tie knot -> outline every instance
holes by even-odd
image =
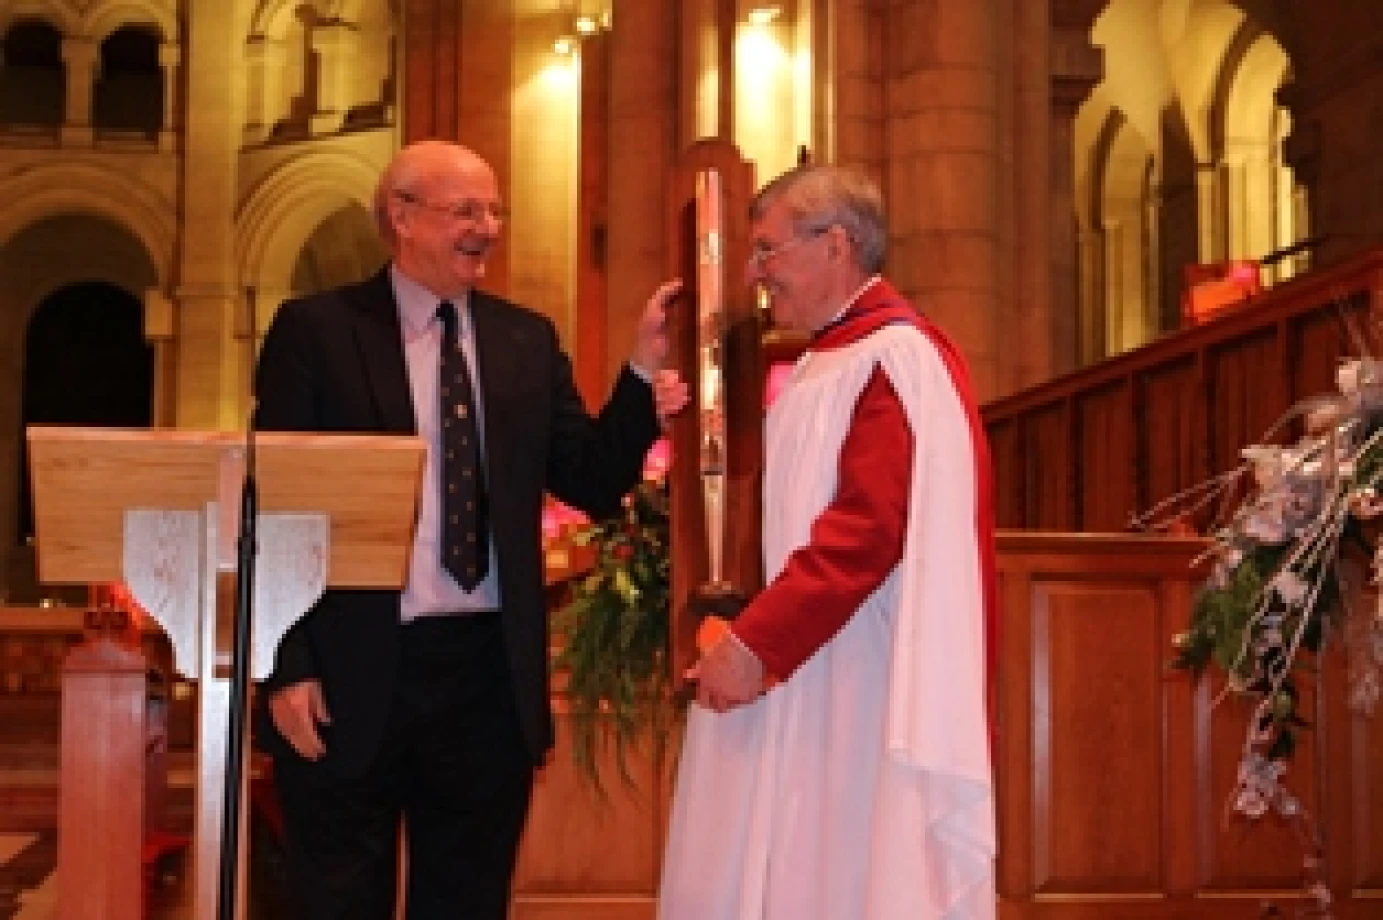
[[[455,304],[448,300],[442,300],[437,304],[436,315],[442,322],[444,341],[449,344],[454,344],[457,339],[457,324],[458,318]]]

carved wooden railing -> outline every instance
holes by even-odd
[[[1109,532],[1127,529],[1131,515],[1237,464],[1241,448],[1256,441],[1294,402],[1333,388],[1337,361],[1358,353],[1350,325],[1372,340],[1369,347],[1383,353],[1383,338],[1373,333],[1383,315],[1383,247],[1337,265],[1289,281],[1207,323],[1169,335],[1146,346],[984,406],[983,415],[993,451],[997,485],[997,513],[1000,526],[1018,529]]]

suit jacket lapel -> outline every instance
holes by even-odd
[[[503,479],[506,452],[508,448],[506,420],[511,412],[523,411],[515,402],[515,396],[523,391],[519,364],[511,356],[523,354],[525,346],[522,330],[505,321],[503,305],[490,295],[473,289],[469,301],[475,339],[478,385],[482,402],[485,439],[486,470],[493,490],[496,475]]]
[[[354,333],[382,432],[415,433],[417,428],[402,340],[398,309],[387,267],[376,275],[351,289],[348,298],[354,313]]]

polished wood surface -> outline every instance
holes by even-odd
[[[1202,548],[1200,541],[1116,536],[1007,533],[1000,538],[1003,627],[998,693],[1001,917],[1045,920],[1255,918],[1273,900],[1290,916],[1300,889],[1302,849],[1289,825],[1272,817],[1253,823],[1226,812],[1247,723],[1247,709],[1233,700],[1214,705],[1220,687],[1213,678],[1197,684],[1169,667],[1173,636],[1186,628],[1199,576],[1190,565]],[[1327,876],[1336,901],[1336,920],[1377,919],[1383,899],[1383,812],[1378,803],[1378,777],[1383,776],[1383,724],[1351,714],[1346,705],[1343,658],[1338,647],[1328,654],[1319,681],[1304,681],[1313,727],[1306,733],[1286,780],[1317,818],[1327,846]]]
[[[139,920],[142,916],[142,848],[145,832],[146,780],[146,662],[138,647],[123,643],[116,635],[104,634],[75,648],[67,657],[62,674],[61,796],[58,825],[58,860],[68,877],[81,882],[58,887],[57,920]]]
[[[1169,667],[1173,636],[1186,627],[1199,576],[1191,564],[1204,547],[1198,540],[1009,532],[1000,534],[1002,622],[1000,666],[994,682],[999,723],[995,762],[998,787],[1000,916],[1006,920],[1255,920],[1272,900],[1290,917],[1299,896],[1302,851],[1291,829],[1274,819],[1251,823],[1225,813],[1246,725],[1244,707],[1232,702],[1213,705],[1219,688],[1212,679],[1198,685]],[[668,768],[635,760],[636,794],[620,787],[610,764],[612,798],[608,805],[579,785],[559,726],[559,747],[540,782],[525,839],[514,916],[526,920],[652,919],[671,782]],[[1337,902],[1336,920],[1377,919],[1383,899],[1383,797],[1375,790],[1383,770],[1383,724],[1352,715],[1345,706],[1344,660],[1332,652],[1307,709],[1315,715],[1287,779],[1317,816],[1327,841],[1328,877]]]
[[[1380,247],[1334,267],[1311,272],[1276,287],[1213,320],[1167,336],[1141,348],[982,407],[996,470],[996,510],[1000,527],[1066,531],[1117,532],[1128,529],[1131,518],[1164,499],[1238,465],[1240,448],[1255,442],[1298,400],[1335,389],[1335,373],[1340,358],[1383,354],[1383,251]],[[1290,436],[1298,430],[1289,425],[1282,434]],[[1351,324],[1363,340],[1356,343]]]
[[[1203,547],[1199,541],[1138,537],[1004,532],[1000,536],[1002,622],[1000,666],[994,682],[999,723],[996,757],[1000,844],[998,879],[1003,920],[1257,920],[1266,901],[1276,901],[1290,917],[1299,890],[1301,850],[1290,829],[1273,819],[1255,823],[1228,817],[1225,808],[1243,738],[1245,711],[1235,703],[1213,704],[1219,687],[1213,680],[1198,685],[1168,668],[1172,637],[1186,626],[1199,577],[1190,564]],[[585,787],[572,761],[563,702],[558,693],[558,747],[540,777],[516,880],[514,919],[527,920],[652,920],[672,783],[673,757],[636,756],[629,762],[634,788],[623,786],[608,751],[604,763],[607,799]],[[1318,680],[1307,685],[1312,723],[1287,779],[1320,820],[1337,920],[1377,920],[1383,894],[1383,721],[1358,716],[1347,708],[1344,655],[1332,648]]]
[[[133,508],[202,512],[207,502],[219,500],[232,525],[220,528],[234,537],[233,515],[238,512],[245,435],[234,432],[148,431],[30,426],[27,431],[35,499],[35,523],[40,581],[46,584],[123,582],[124,511]],[[326,513],[332,522],[330,572],[331,584],[387,588],[401,584],[407,568],[423,454],[422,441],[410,437],[263,433],[254,437],[260,512]],[[222,537],[220,556],[234,556]]]
[[[714,168],[720,172],[723,185],[723,242],[725,334],[723,356],[727,440],[726,489],[725,578],[737,589],[752,596],[763,580],[759,541],[760,478],[763,449],[762,425],[764,378],[762,327],[752,295],[738,277],[749,253],[748,208],[754,192],[754,170],[733,145],[719,140],[702,140],[689,147],[675,169],[671,185],[668,232],[669,275],[684,279],[683,293],[670,313],[671,350],[669,364],[678,370],[694,395],[698,392],[696,319],[698,263],[696,247],[696,179],[698,171]],[[708,579],[705,515],[697,459],[700,445],[696,413],[686,410],[673,419],[670,428],[674,461],[669,472],[672,569],[671,597],[673,674],[681,675],[694,659],[697,619],[687,608],[693,591]]]

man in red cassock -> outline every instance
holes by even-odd
[[[980,920],[995,916],[994,860],[996,841],[986,698],[995,596],[989,456],[963,361],[951,343],[881,276],[887,233],[880,193],[866,177],[836,167],[802,167],[772,181],[754,200],[749,281],[766,289],[777,325],[812,333],[811,343],[767,413],[762,547],[769,584],[718,639],[705,646],[691,674],[699,683],[680,762],[660,893],[659,920]]]

